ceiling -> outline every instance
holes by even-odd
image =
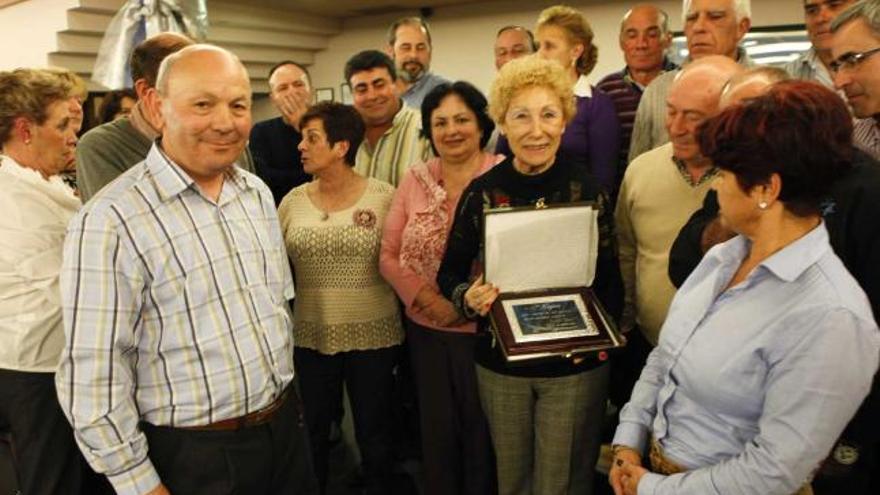
[[[476,3],[482,0],[331,0],[257,0],[253,2],[274,8],[294,10],[324,16],[342,18],[391,13],[403,11],[410,11],[415,9]]]

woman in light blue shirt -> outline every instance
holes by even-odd
[[[866,296],[831,249],[819,209],[830,185],[849,165],[852,151],[850,117],[843,103],[833,92],[813,82],[779,82],[765,95],[729,109],[704,124],[699,141],[704,152],[722,170],[716,181],[722,223],[740,235],[710,250],[676,295],[663,327],[658,347],[653,350],[627,405],[623,408],[614,440],[615,458],[609,478],[616,494],[726,494],[783,495],[812,493],[808,481],[868,392],[880,358],[880,336]],[[645,453],[650,457],[651,472],[642,466]]]

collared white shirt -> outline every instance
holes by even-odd
[[[586,76],[580,75],[575,84],[573,89],[575,96],[580,97],[592,97],[592,87],[589,81]]]
[[[0,251],[0,368],[28,372],[55,372],[64,342],[59,289],[59,276],[62,260],[62,249],[67,224],[82,204],[73,191],[58,175],[46,179],[37,171],[23,166],[8,156],[0,155]]]

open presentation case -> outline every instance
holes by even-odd
[[[498,208],[486,210],[483,225],[483,256],[486,281],[502,290],[489,312],[493,334],[508,362],[519,362],[560,358],[572,358],[581,355],[611,351],[624,346],[626,341],[591,289],[595,275],[598,250],[598,213],[593,203],[576,203],[546,206],[540,201],[536,207]]]

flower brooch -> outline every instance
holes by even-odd
[[[370,209],[356,209],[353,214],[353,221],[355,225],[361,227],[369,229],[373,228],[376,224],[377,219],[376,215],[374,211]]]

